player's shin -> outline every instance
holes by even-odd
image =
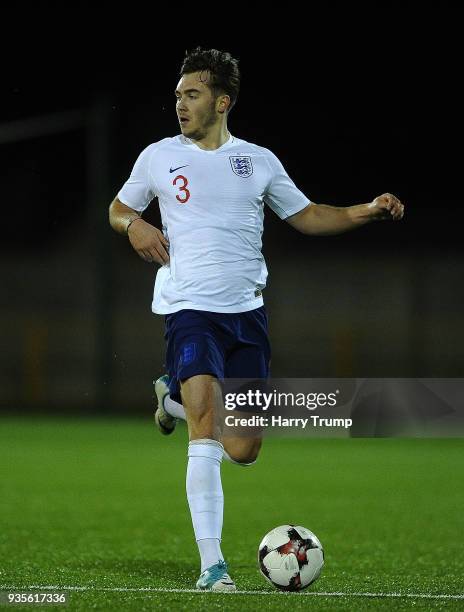
[[[186,483],[187,495],[195,536],[199,549],[201,560],[201,572],[223,559],[220,544],[222,530],[224,498],[222,489],[220,469],[223,453],[223,447],[221,443],[211,439],[200,439],[189,442],[188,452],[188,462]]]

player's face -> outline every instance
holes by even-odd
[[[177,86],[175,94],[177,99],[176,110],[182,133],[186,137],[196,140],[200,140],[206,136],[211,127],[220,121],[220,115],[216,110],[216,101],[208,84],[208,72],[196,72],[189,74],[183,75]]]

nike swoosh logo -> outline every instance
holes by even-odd
[[[180,169],[189,166],[187,165],[182,165],[184,166],[180,166],[175,168],[170,168],[170,171],[168,172],[172,173]]]

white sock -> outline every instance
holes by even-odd
[[[223,557],[220,546],[220,540],[215,538],[208,538],[206,539],[202,539],[197,541],[198,548],[200,553],[201,563],[201,572],[213,565],[217,564],[219,560],[223,560]]]
[[[221,443],[211,439],[191,440],[188,450],[188,462],[186,483],[187,495],[195,536],[198,546],[201,559],[201,572],[223,559],[220,544],[222,531],[224,499],[221,482],[220,467],[223,454],[223,447]]]
[[[164,399],[164,408],[167,413],[173,417],[182,419],[186,421],[186,416],[185,411],[183,405],[175,401],[167,394]]]

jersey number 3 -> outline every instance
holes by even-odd
[[[179,191],[184,193],[183,197],[179,195],[176,195],[176,199],[182,204],[184,204],[189,200],[190,196],[190,191],[187,189],[188,181],[183,175],[179,175],[174,178],[172,185],[173,184],[175,187],[178,181],[182,181],[183,183],[182,185],[178,187]]]

